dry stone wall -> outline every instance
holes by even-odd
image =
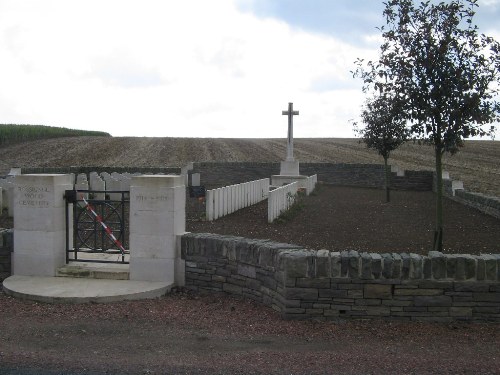
[[[465,190],[455,190],[455,196],[450,198],[458,202],[468,206],[473,207],[483,212],[499,219],[500,219],[500,198],[486,195],[479,193],[469,192]]]
[[[328,320],[362,318],[379,318],[393,320],[409,320],[450,322],[458,320],[471,321],[491,321],[500,322],[500,255],[447,255],[433,251],[427,256],[412,254],[387,254],[359,253],[355,251],[333,252],[322,250],[315,251],[288,244],[277,243],[265,240],[252,240],[239,237],[192,233],[181,236],[182,256],[186,263],[186,286],[192,289],[226,292],[255,300],[272,307],[288,319],[315,319]]]
[[[259,179],[268,178],[273,175],[279,174],[280,167],[279,163],[262,163],[240,162],[195,162],[193,165],[193,173],[200,173],[202,186],[203,184],[210,188],[219,187],[242,183]]]
[[[339,186],[353,186],[382,188],[384,184],[384,165],[374,164],[317,163],[300,163],[300,174],[308,176],[317,175],[318,181]],[[236,163],[207,162],[203,163],[194,163],[193,171],[201,174],[203,184],[213,188],[267,177],[279,174],[280,168],[279,163]],[[428,191],[432,190],[432,171],[406,171],[404,176],[399,176],[395,173],[391,174],[392,189],[403,190],[415,190]]]
[[[279,174],[280,170],[280,163],[230,162],[195,162],[189,173],[200,173],[202,184],[209,188],[220,187],[265,178]],[[318,181],[339,186],[353,186],[382,188],[384,184],[384,166],[379,164],[316,163],[300,163],[300,174],[310,176],[317,174]],[[157,167],[122,167],[77,167],[55,168],[44,167],[46,168],[22,168],[22,174],[35,173],[69,173],[78,174],[83,173],[89,176],[91,172],[106,173],[116,172],[121,173],[129,172],[147,174],[180,174],[182,168],[170,167],[161,168]],[[391,173],[391,185],[394,190],[417,190],[428,191],[432,190],[432,171],[405,171],[404,176],[399,176],[395,173]]]
[[[490,196],[480,193],[471,192],[464,189],[463,182],[451,179],[446,172],[446,178],[443,176],[443,195],[461,204],[472,207],[480,211],[496,218],[500,219],[500,197]],[[436,175],[434,172],[433,177],[433,191],[436,191]]]

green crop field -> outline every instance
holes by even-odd
[[[7,145],[35,140],[55,138],[81,136],[103,136],[110,137],[110,134],[105,132],[70,129],[62,127],[56,127],[40,125],[28,125],[6,124],[0,124],[0,145]]]

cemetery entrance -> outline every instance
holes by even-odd
[[[129,226],[130,192],[126,191],[67,190],[65,194],[66,206],[66,263],[79,261],[84,262],[129,263]]]

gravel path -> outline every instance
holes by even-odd
[[[0,374],[250,374],[498,374],[500,370],[500,326],[489,324],[444,324],[352,321],[346,322],[283,321],[275,310],[251,302],[222,295],[202,295],[178,291],[160,299],[109,304],[51,305],[20,301],[0,294]]]

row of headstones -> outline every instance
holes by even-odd
[[[0,180],[0,205],[2,212],[4,209],[8,210],[9,216],[13,216],[14,198],[14,187],[15,175],[10,175]]]
[[[91,172],[87,178],[87,174],[70,174],[75,190],[87,191],[88,190],[100,192],[94,194],[94,199],[105,199],[107,194],[110,200],[121,200],[121,191],[130,191],[130,185],[132,176],[140,175],[140,173],[118,173],[114,172],[110,174],[106,172],[99,173]],[[7,210],[10,217],[13,217],[15,177],[20,174],[10,175],[0,179],[0,206],[2,210]]]
[[[88,190],[95,191],[94,199],[103,200],[108,193],[110,200],[121,200],[121,191],[130,191],[130,184],[132,176],[137,176],[141,173],[118,173],[114,172],[110,174],[107,172],[102,172],[99,174],[96,172],[90,172],[88,179],[86,174],[79,174],[72,177],[73,179],[75,190],[80,190],[84,191]]]
[[[268,222],[271,223],[277,218],[284,212],[288,210],[293,204],[296,198],[299,186],[298,182],[292,182],[292,183],[276,188],[269,192],[268,201]]]
[[[212,221],[232,213],[238,210],[258,203],[266,199],[269,193],[270,179],[268,178],[227,186],[220,188],[206,191],[206,217],[208,221]]]
[[[274,189],[269,192],[268,203],[268,223],[272,222],[291,207],[295,201],[297,194],[300,188],[308,196],[313,192],[316,187],[317,181],[317,175],[313,175],[304,179],[291,183]]]

